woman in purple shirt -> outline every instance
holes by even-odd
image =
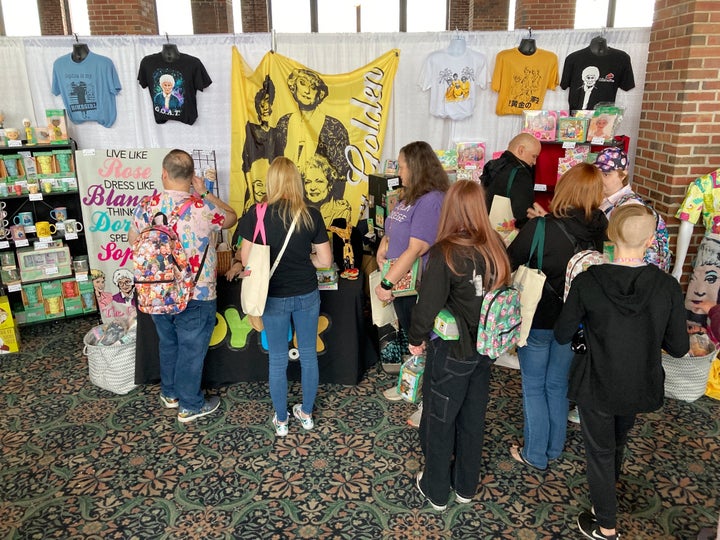
[[[414,261],[421,256],[425,265],[427,257],[426,253],[434,242],[437,234],[440,211],[445,193],[449,187],[448,177],[435,153],[429,144],[423,141],[417,141],[408,144],[401,149],[398,157],[399,173],[403,188],[403,196],[385,221],[386,233],[379,245],[376,257],[380,269],[387,259],[397,259],[374,292],[381,301],[393,301],[399,324],[402,330],[407,332],[410,326],[411,310],[416,301],[416,296],[394,297],[391,292],[392,286],[409,271]],[[391,401],[398,401],[402,398],[394,386],[384,392],[384,396]],[[409,420],[410,425],[418,426],[420,415],[416,412]]]

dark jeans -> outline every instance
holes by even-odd
[[[456,359],[449,355],[451,341],[436,339],[428,343],[423,389],[423,410],[420,428],[420,440],[425,459],[425,465],[421,484],[423,491],[433,503],[440,505],[447,503],[451,487],[463,497],[472,498],[476,493],[481,466],[486,410],[489,398],[490,368],[493,362],[490,358],[476,354],[464,359]]]
[[[215,325],[216,317],[216,299],[206,301],[191,300],[184,311],[174,315],[152,315],[158,336],[161,380],[161,390],[164,396],[178,399],[180,408],[197,411],[206,403],[201,388],[201,383],[204,361]]]
[[[590,491],[590,498],[593,505],[598,523],[601,527],[612,529],[616,527],[617,500],[616,495],[616,484],[620,475],[624,458],[624,452],[629,432],[635,421],[635,415],[625,415],[621,416],[604,413],[586,407],[578,406],[586,455],[587,478]]]

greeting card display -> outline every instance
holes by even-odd
[[[458,169],[478,169],[482,170],[485,162],[485,141],[476,141],[474,142],[459,142],[456,147],[457,157],[457,165]]]
[[[588,119],[584,118],[566,117],[558,119],[558,140],[564,142],[586,142]]]
[[[457,149],[449,149],[445,150],[434,150],[439,159],[442,165],[444,170],[449,171],[453,171],[457,169],[458,162]]]
[[[580,144],[572,148],[565,149],[565,156],[558,159],[558,165],[557,180],[566,172],[575,165],[587,161],[587,157],[590,151],[590,145]]]
[[[587,132],[587,136],[586,140],[597,144],[602,143],[606,144],[611,143],[614,138],[616,130],[622,117],[623,108],[614,107],[600,107],[595,110],[594,115],[590,120]]]

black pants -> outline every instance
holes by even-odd
[[[616,485],[621,472],[628,435],[635,422],[635,415],[614,415],[601,412],[586,407],[578,406],[586,455],[587,478],[590,491],[590,496],[598,523],[603,528],[614,529],[616,525],[617,502],[616,493]]]
[[[486,411],[489,398],[490,368],[493,362],[490,358],[476,354],[464,359],[457,359],[449,355],[450,341],[436,339],[428,343],[423,388],[423,410],[420,428],[420,440],[425,459],[422,483],[422,489],[432,502],[439,505],[445,504],[448,500],[451,487],[463,497],[472,498],[476,493],[481,465]]]

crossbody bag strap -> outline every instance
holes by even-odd
[[[530,252],[528,258],[528,264],[534,253],[537,251],[538,271],[542,271],[544,249],[545,229],[545,217],[538,217],[535,231],[531,245]]]
[[[506,197],[510,199],[510,194],[513,183],[517,173],[521,166],[516,166],[516,167],[512,169],[508,178],[508,180],[506,192]]]
[[[270,278],[272,277],[276,269],[279,264],[281,259],[288,244],[291,236],[294,230],[299,217],[299,212],[293,220],[291,225],[287,233],[285,238],[284,243],[270,271]]]

